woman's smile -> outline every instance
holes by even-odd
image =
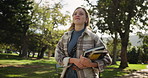
[[[75,25],[82,25],[83,26],[86,20],[86,15],[84,10],[80,8],[81,9],[78,9],[74,12],[73,17],[73,18]]]

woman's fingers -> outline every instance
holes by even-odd
[[[81,55],[79,60],[78,58],[76,62],[75,60],[75,65],[81,69],[88,67],[90,67],[91,62],[92,63],[90,59],[86,58]]]

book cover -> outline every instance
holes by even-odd
[[[92,60],[100,59],[104,57],[107,53],[109,51],[105,50],[105,47],[103,46],[100,47],[93,48],[85,51],[84,52],[84,57],[88,58]]]

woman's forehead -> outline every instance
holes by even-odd
[[[84,12],[85,14],[85,11],[81,8],[77,9],[73,12],[75,13],[76,12]]]

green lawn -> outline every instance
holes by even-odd
[[[103,73],[101,73],[101,77],[106,78],[114,78],[119,77],[124,75],[129,74],[138,70],[145,69],[146,69],[146,67],[148,64],[128,64],[129,67],[128,67],[124,69],[120,69],[118,68],[120,63],[121,62],[117,62],[117,65],[113,65],[109,66],[105,69]]]
[[[49,59],[24,59],[20,58],[16,55],[6,54],[0,54],[0,78],[58,78],[55,70],[55,66],[56,62],[53,57]]]
[[[50,59],[45,58],[47,59],[24,59],[20,58],[16,55],[8,54],[0,54],[0,78],[58,78],[58,74],[56,74],[55,66],[56,62],[52,56]],[[128,74],[134,71],[142,69],[146,69],[146,64],[130,64],[128,65],[130,66],[123,70],[119,69],[118,70],[119,61],[118,63],[117,61],[118,65],[112,65],[107,67],[103,73],[101,73],[101,77],[106,78],[113,78],[118,77],[123,75]]]

